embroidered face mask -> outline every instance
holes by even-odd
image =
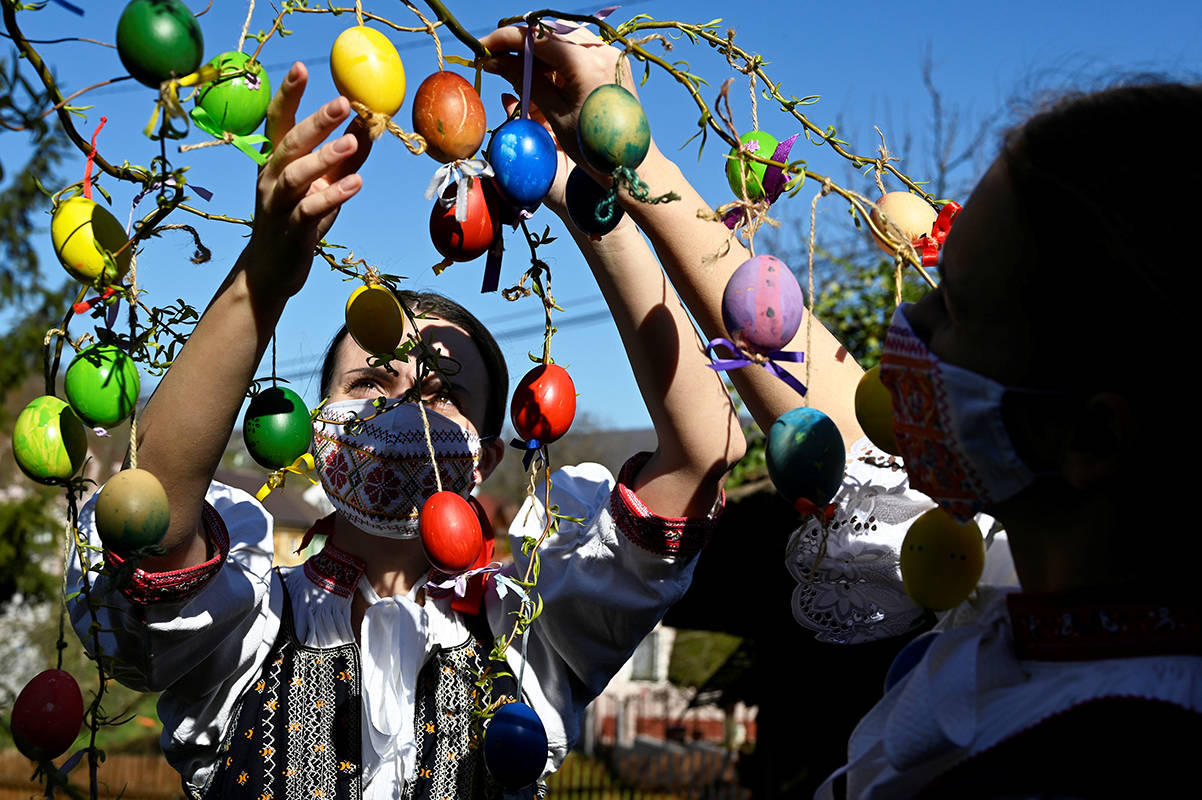
[[[333,506],[361,530],[388,538],[414,538],[418,533],[418,516],[424,502],[439,489],[420,411],[416,403],[389,401],[393,407],[381,414],[370,399],[340,401],[324,406],[314,423],[315,458],[323,487]],[[427,409],[426,414],[442,489],[466,497],[481,480],[478,464],[481,448],[478,436],[449,418]]]
[[[1031,484],[1037,475],[1020,459],[1003,421],[1002,400],[1008,388],[982,375],[940,361],[913,331],[904,313],[912,304],[904,303],[895,310],[886,340],[881,361],[881,379],[892,395],[895,434],[912,485],[962,521],[966,521],[988,504],[1006,500]]]

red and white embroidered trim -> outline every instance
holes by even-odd
[[[650,457],[651,453],[644,452],[633,455],[622,467],[617,484],[610,496],[610,512],[618,528],[626,538],[639,547],[657,555],[690,558],[703,548],[716,526],[718,518],[725,503],[725,492],[721,493],[714,510],[708,517],[666,517],[657,515],[646,506],[630,486],[634,477]]]
[[[304,567],[305,574],[315,585],[341,597],[350,597],[355,590],[361,576],[366,568],[362,560],[337,548],[328,539],[323,549],[306,560]]]
[[[201,521],[207,540],[216,552],[204,563],[184,569],[164,572],[150,572],[136,568],[128,585],[122,588],[122,592],[131,602],[141,605],[163,602],[183,602],[199,592],[220,569],[229,553],[229,535],[223,520],[213,506],[206,502],[202,504]],[[112,551],[105,550],[106,564],[115,569],[124,563],[123,559]]]

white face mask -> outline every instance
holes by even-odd
[[[428,409],[425,413],[438,470],[437,480],[421,413],[416,403],[390,399],[382,414],[371,399],[341,401],[324,406],[314,422],[314,442],[315,458],[323,487],[334,507],[360,530],[383,537],[402,539],[417,537],[419,513],[424,502],[440,488],[466,497],[482,478],[478,466],[481,448],[479,436],[452,420]]]
[[[962,521],[967,521],[987,504],[1008,500],[1031,484],[1037,476],[1019,457],[1005,425],[1002,410],[1003,395],[1013,390],[984,376],[939,360],[913,331],[904,312],[912,305],[906,302],[895,310],[885,343],[881,363],[881,379],[892,395],[894,431],[912,485]]]

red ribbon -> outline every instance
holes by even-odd
[[[947,237],[955,217],[960,212],[961,206],[957,203],[952,201],[945,204],[940,211],[929,235],[925,234],[913,240],[913,244],[922,257],[922,266],[927,267],[936,266],[941,248]]]
[[[92,185],[91,178],[94,165],[94,160],[97,154],[97,148],[96,143],[99,132],[107,122],[107,117],[101,116],[100,121],[93,133],[91,139],[91,149],[87,156],[83,186],[83,196],[87,199],[92,200]]]
[[[106,301],[113,296],[117,294],[116,288],[109,287],[101,295],[74,304],[72,308],[75,314],[83,314],[89,311],[95,306]]]
[[[794,503],[794,508],[804,516],[815,515],[819,516],[824,525],[829,525],[835,515],[837,507],[833,502],[820,507],[807,497],[800,497]]]

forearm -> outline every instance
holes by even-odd
[[[651,241],[668,276],[707,338],[727,337],[721,314],[722,294],[730,275],[751,255],[721,222],[698,218],[697,211],[711,208],[688,182],[676,165],[653,146],[638,172],[656,194],[672,190],[682,197],[679,201],[654,205],[639,203],[623,192],[623,206]],[[762,430],[766,431],[779,415],[806,402],[831,417],[849,444],[862,435],[854,413],[854,392],[862,370],[842,345],[818,320],[804,320],[796,336],[785,349],[805,351],[806,363],[793,364],[785,362],[780,364],[805,384],[808,370],[808,394],[806,399],[762,368],[746,367],[728,372],[746,406]]]
[[[613,315],[641,393],[658,436],[657,452],[638,474],[635,488],[650,508],[665,516],[700,516],[710,511],[723,475],[744,454],[745,439],[719,374],[708,368],[708,358],[682,305],[633,222],[627,218],[612,232],[596,242],[568,226],[586,258]]]

